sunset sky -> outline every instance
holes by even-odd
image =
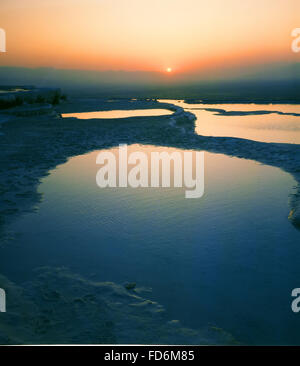
[[[294,0],[171,0],[1,0],[0,9],[0,27],[6,31],[7,41],[7,53],[0,54],[0,66],[52,67],[66,69],[146,71],[164,72],[171,67],[173,73],[182,73],[219,68],[233,67],[237,65],[252,65],[276,62],[295,61],[297,56],[291,52],[291,30],[299,26],[300,0]]]

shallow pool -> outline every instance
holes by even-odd
[[[165,109],[136,109],[134,110],[120,110],[100,111],[88,112],[72,113],[68,113],[62,114],[63,118],[71,117],[81,119],[109,119],[126,118],[130,117],[151,116],[156,116],[169,115],[175,112]]]
[[[168,102],[179,106],[196,115],[196,122],[195,132],[200,135],[207,136],[218,136],[235,137],[265,142],[288,143],[300,144],[300,116],[292,114],[300,114],[300,106],[292,104],[211,104],[189,104],[179,100],[161,100],[161,102]],[[220,114],[215,110],[224,110],[227,112],[240,112],[245,113],[254,112],[256,113],[261,112],[264,114],[224,115]],[[273,112],[268,115],[264,112]],[[279,114],[275,112],[286,113],[284,114]]]
[[[230,332],[238,341],[248,344],[300,344],[298,333],[300,316],[291,311],[291,290],[300,286],[300,257],[299,232],[289,222],[287,218],[289,213],[288,198],[295,184],[294,178],[277,168],[260,165],[255,162],[205,152],[205,192],[203,198],[186,200],[183,188],[99,188],[96,184],[96,157],[99,152],[95,152],[72,158],[65,164],[59,166],[47,177],[42,180],[39,190],[44,196],[37,212],[28,214],[18,219],[10,229],[16,233],[16,241],[0,249],[1,273],[17,283],[27,280],[34,280],[34,268],[46,265],[57,267],[64,266],[86,278],[98,281],[134,282],[138,285],[153,289],[149,297],[165,306],[169,319],[178,319],[187,327],[196,328],[211,324]],[[132,145],[129,150],[149,153],[155,151],[183,151],[170,148],[140,145]],[[118,152],[116,147],[109,152]]]

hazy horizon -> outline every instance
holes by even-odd
[[[18,0],[1,0],[1,27],[6,31],[6,53],[0,52],[0,85],[34,85],[40,87],[59,87],[68,91],[83,89],[96,90],[103,94],[139,94],[163,97],[197,96],[200,92],[217,94],[228,93],[227,86],[232,83],[232,94],[259,94],[284,99],[299,98],[297,89],[300,79],[299,53],[293,52],[291,31],[298,26],[296,17],[300,9],[298,0],[274,0],[243,2],[236,0],[221,1],[177,0],[152,1],[122,0],[117,3],[107,0],[58,0],[23,0],[21,4]]]
[[[295,63],[288,65],[284,64],[270,65],[259,68],[245,69],[225,74],[202,75],[194,73],[178,75],[171,78],[158,72],[126,71],[102,71],[80,70],[67,70],[51,68],[28,68],[0,66],[0,85],[33,85],[37,87],[59,87],[65,92],[81,95],[83,91],[92,95],[129,96],[127,97],[143,96],[169,98],[209,97],[213,97],[254,98],[299,100],[300,80],[300,65]]]

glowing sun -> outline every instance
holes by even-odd
[[[172,68],[169,67],[165,70],[169,73],[172,72]]]

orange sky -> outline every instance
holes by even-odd
[[[299,26],[300,0],[130,0],[0,0],[0,28],[5,29],[7,37],[7,53],[0,54],[0,65],[37,67],[42,66],[78,69],[164,71],[170,66],[174,72],[191,72],[197,70],[228,67],[238,64],[252,64],[276,61],[295,60],[296,55],[291,52],[291,30]]]

